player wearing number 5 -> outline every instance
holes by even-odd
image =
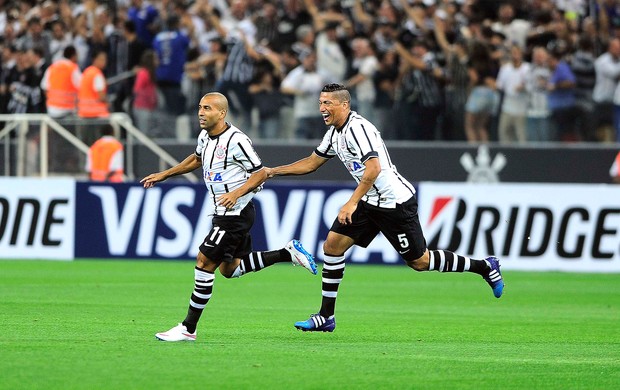
[[[315,171],[329,159],[337,155],[358,184],[349,200],[341,207],[323,245],[324,263],[322,274],[322,304],[319,312],[306,320],[295,323],[296,328],[306,331],[333,331],[335,327],[335,305],[338,289],[344,275],[345,265],[345,253],[353,244],[366,248],[380,231],[399,253],[409,267],[417,271],[464,272],[473,272],[481,275],[490,286],[498,299],[502,294],[504,285],[497,258],[491,257],[481,260],[472,259],[442,250],[428,250],[417,213],[417,201],[414,186],[398,173],[392,162],[379,132],[373,124],[357,113],[350,109],[350,94],[343,85],[329,84],[322,89],[319,100],[319,108],[325,123],[329,127],[322,141],[310,156],[291,164],[266,169],[269,177],[284,175],[304,175]]]
[[[176,326],[166,332],[157,333],[156,338],[163,341],[192,341],[196,339],[196,328],[201,315],[212,294],[215,271],[219,268],[221,274],[227,278],[239,277],[251,271],[259,271],[275,263],[288,262],[304,267],[313,274],[317,273],[313,258],[301,245],[298,240],[293,240],[280,250],[257,252],[252,250],[250,231],[255,219],[255,211],[252,199],[268,176],[258,155],[253,148],[251,141],[242,131],[225,121],[228,110],[228,102],[225,96],[219,93],[207,93],[200,101],[198,109],[199,124],[202,129],[198,137],[196,150],[179,164],[164,171],[148,175],[141,181],[146,189],[170,177],[191,172],[202,166],[204,180],[214,204],[214,215],[212,221],[212,228],[200,246],[194,273],[195,283],[186,318]]]

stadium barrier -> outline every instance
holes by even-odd
[[[620,272],[620,186],[583,184],[482,184],[423,182],[418,184],[420,220],[430,247],[446,249],[478,258],[493,254],[502,258],[503,269],[546,271],[551,270],[585,272]],[[70,260],[77,258],[192,259],[210,227],[210,200],[203,185],[180,183],[161,183],[148,191],[137,183],[109,184],[77,181],[69,179],[0,178],[0,259],[47,259]],[[256,197],[257,218],[252,232],[254,248],[278,248],[292,238],[298,238],[321,260],[322,243],[339,209],[353,191],[353,186],[322,182],[269,181]],[[352,263],[401,264],[398,253],[380,236],[366,249],[355,247],[346,255]]]

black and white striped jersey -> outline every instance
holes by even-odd
[[[378,158],[382,169],[373,186],[361,200],[369,204],[384,208],[395,208],[397,204],[402,204],[415,194],[415,187],[398,173],[396,168],[392,163],[388,152],[379,132],[373,124],[354,111],[351,111],[345,125],[340,129],[331,126],[326,133],[322,141],[314,152],[318,156],[329,159],[337,155],[358,184],[365,170],[365,162],[371,158]]]
[[[243,185],[252,173],[263,168],[261,160],[252,145],[250,138],[238,128],[227,123],[228,129],[216,137],[210,137],[206,130],[202,130],[197,139],[196,155],[201,158],[203,167],[203,179],[210,192],[210,197],[214,205],[215,215],[239,215],[242,209],[250,202],[253,197],[263,186],[239,198],[233,208],[228,210],[224,207],[217,204],[216,199],[221,195],[229,192]]]

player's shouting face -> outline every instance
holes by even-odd
[[[329,126],[333,125],[338,128],[343,126],[347,119],[350,109],[349,102],[340,100],[337,93],[333,92],[321,92],[319,102],[319,109],[326,125]]]

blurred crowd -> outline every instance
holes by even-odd
[[[620,0],[343,0],[339,1],[295,0],[86,0],[0,1],[0,36],[2,63],[0,74],[0,113],[50,113],[82,116],[77,109],[55,110],[53,105],[63,98],[54,92],[50,66],[68,60],[76,64],[75,91],[78,100],[84,90],[86,117],[104,117],[110,112],[126,111],[140,130],[153,138],[177,138],[181,127],[197,128],[196,107],[201,96],[208,91],[220,91],[230,99],[230,113],[236,125],[259,139],[314,139],[322,137],[325,128],[317,106],[320,91],[325,83],[337,82],[346,85],[353,94],[352,107],[377,125],[385,139],[519,143],[543,141],[580,142],[620,142]]]

